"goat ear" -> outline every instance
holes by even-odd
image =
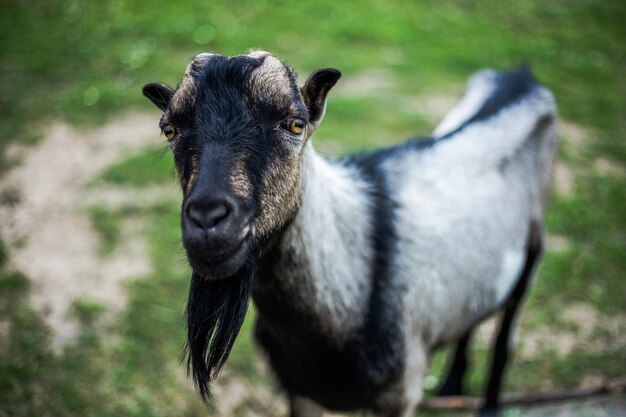
[[[150,83],[143,86],[143,95],[153,102],[157,107],[163,111],[166,110],[172,97],[174,93],[173,89],[167,85],[162,83]]]
[[[334,86],[341,76],[341,71],[331,68],[323,68],[313,72],[308,78],[301,89],[305,103],[308,109],[311,123],[318,124],[323,117],[325,110],[327,92]]]

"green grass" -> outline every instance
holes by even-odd
[[[190,56],[200,51],[212,50],[227,54],[239,54],[251,47],[260,47],[274,51],[304,72],[326,65],[337,66],[348,76],[370,67],[390,69],[401,82],[400,89],[404,95],[445,86],[452,81],[461,82],[473,71],[483,66],[507,67],[527,59],[533,61],[539,77],[555,90],[565,116],[585,124],[623,131],[624,82],[619,81],[624,69],[623,28],[624,6],[619,2],[578,1],[574,3],[525,1],[505,6],[496,1],[464,2],[399,1],[390,3],[369,0],[355,7],[347,2],[332,1],[285,3],[278,1],[233,1],[226,5],[195,1],[184,7],[161,0],[152,1],[149,8],[138,1],[92,2],[77,0],[62,2],[12,3],[3,7],[0,23],[1,66],[3,70],[1,110],[10,131],[24,132],[26,121],[58,116],[76,122],[103,122],[110,115],[130,106],[147,105],[139,93],[143,83],[160,79],[174,85],[180,77]],[[387,108],[386,103],[378,103],[378,109]]]
[[[109,167],[101,177],[103,181],[116,185],[123,186],[143,187],[171,182],[175,179],[173,160],[171,153],[165,148],[148,148],[143,151],[129,158]]]
[[[89,213],[92,224],[99,236],[100,240],[100,253],[104,255],[111,253],[114,248],[118,245],[120,238],[120,227],[119,217],[116,213],[112,213],[103,207],[94,206],[89,209]]]
[[[105,306],[83,298],[74,302],[72,310],[81,327],[79,336],[59,352],[52,349],[50,331],[28,303],[28,279],[20,274],[2,268],[0,272],[0,316],[8,320],[9,335],[0,342],[0,410],[7,415],[16,416],[176,416],[199,416],[205,414],[205,409],[190,389],[185,389],[177,360],[183,341],[182,310],[187,282],[187,272],[172,274],[169,268],[166,273],[137,279],[128,286],[130,300],[125,312],[112,323],[104,325],[100,319],[106,311]],[[151,248],[156,257],[170,256],[179,243],[173,237],[168,239],[154,226],[149,234],[155,243]],[[144,212],[155,224],[169,221],[169,230],[175,231],[176,207],[158,207]]]
[[[317,149],[361,150],[430,131],[435,123],[406,106],[409,99],[426,94],[459,94],[468,75],[482,67],[507,68],[529,59],[538,78],[555,92],[562,118],[583,126],[590,133],[587,141],[575,146],[566,139],[560,157],[576,174],[573,193],[553,196],[547,220],[548,229],[571,242],[565,251],[547,253],[523,315],[522,326],[529,330],[545,326],[560,332],[558,313],[572,303],[589,303],[607,318],[624,313],[626,257],[626,177],[597,172],[593,164],[602,157],[624,170],[626,163],[626,48],[626,3],[587,0],[545,2],[525,0],[507,4],[491,0],[479,2],[394,1],[368,0],[357,4],[327,0],[301,2],[236,0],[222,3],[194,0],[183,5],[163,0],[92,2],[82,0],[42,1],[3,3],[0,7],[0,109],[3,133],[0,137],[0,156],[10,142],[33,143],[46,132],[46,124],[57,118],[78,125],[96,125],[132,108],[159,113],[140,94],[142,84],[155,80],[176,85],[192,55],[206,50],[239,55],[254,46],[272,51],[293,65],[303,78],[316,67],[333,66],[342,70],[345,80],[375,67],[387,73],[390,85],[374,94],[331,95],[326,119],[316,136]],[[90,300],[76,300],[71,311],[82,329],[78,338],[58,352],[51,347],[51,336],[41,314],[29,306],[29,279],[6,265],[6,251],[0,245],[0,323],[9,323],[0,340],[0,414],[15,416],[63,415],[68,416],[205,416],[206,410],[183,380],[177,360],[184,341],[183,312],[189,273],[180,243],[178,204],[158,204],[146,207],[90,208],[88,214],[101,240],[102,256],[109,256],[119,244],[124,220],[143,220],[154,272],[127,284],[128,305],[114,322],[106,322],[107,308]],[[574,387],[585,374],[623,377],[624,344],[602,352],[577,349],[563,358],[552,350],[531,360],[516,360],[506,386],[510,391],[533,391],[540,387]],[[151,147],[108,168],[90,187],[102,186],[144,188],[173,182],[171,155]],[[254,364],[258,356],[251,339],[251,312],[227,366],[228,373],[260,385],[270,384]],[[475,346],[476,366],[470,376],[470,392],[479,393],[487,360],[484,346]],[[0,190],[0,205],[20,204],[19,190]],[[444,355],[438,355],[432,364],[436,375],[444,366]],[[601,327],[595,337],[612,340]],[[0,170],[14,162],[1,158]]]

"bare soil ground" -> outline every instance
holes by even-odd
[[[75,300],[91,300],[106,305],[109,318],[124,308],[126,299],[122,284],[125,280],[147,274],[151,268],[145,245],[137,232],[138,224],[129,224],[120,245],[111,256],[103,257],[98,253],[99,238],[90,221],[86,209],[96,203],[116,204],[129,199],[136,200],[144,198],[144,194],[135,191],[89,189],[85,186],[107,167],[124,156],[137,151],[158,140],[155,117],[132,112],[98,129],[79,130],[63,123],[52,124],[43,140],[33,147],[13,147],[8,154],[20,162],[0,179],[0,190],[15,190],[20,197],[14,204],[0,205],[0,233],[10,246],[10,262],[14,268],[23,272],[32,280],[31,303],[45,314],[45,320],[53,331],[55,347],[75,336],[78,326],[70,317],[69,308]],[[151,198],[164,198],[162,191],[151,194]],[[170,196],[177,198],[173,188]]]

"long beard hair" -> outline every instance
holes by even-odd
[[[227,359],[245,318],[251,295],[255,260],[251,259],[246,262],[243,268],[232,277],[218,280],[208,280],[195,273],[192,275],[186,312],[187,324],[187,342],[185,350],[187,357],[187,372],[192,375],[196,387],[203,401],[207,402],[211,397],[211,382],[219,373]]]

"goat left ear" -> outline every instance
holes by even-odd
[[[162,83],[149,83],[144,86],[142,91],[144,96],[145,96],[155,104],[159,108],[163,111],[166,110],[172,97],[174,93],[173,89],[167,85]]]
[[[316,125],[322,120],[325,111],[326,99],[328,91],[334,86],[341,76],[341,71],[331,68],[325,68],[314,71],[308,78],[301,89],[305,103],[309,112],[309,121]]]

